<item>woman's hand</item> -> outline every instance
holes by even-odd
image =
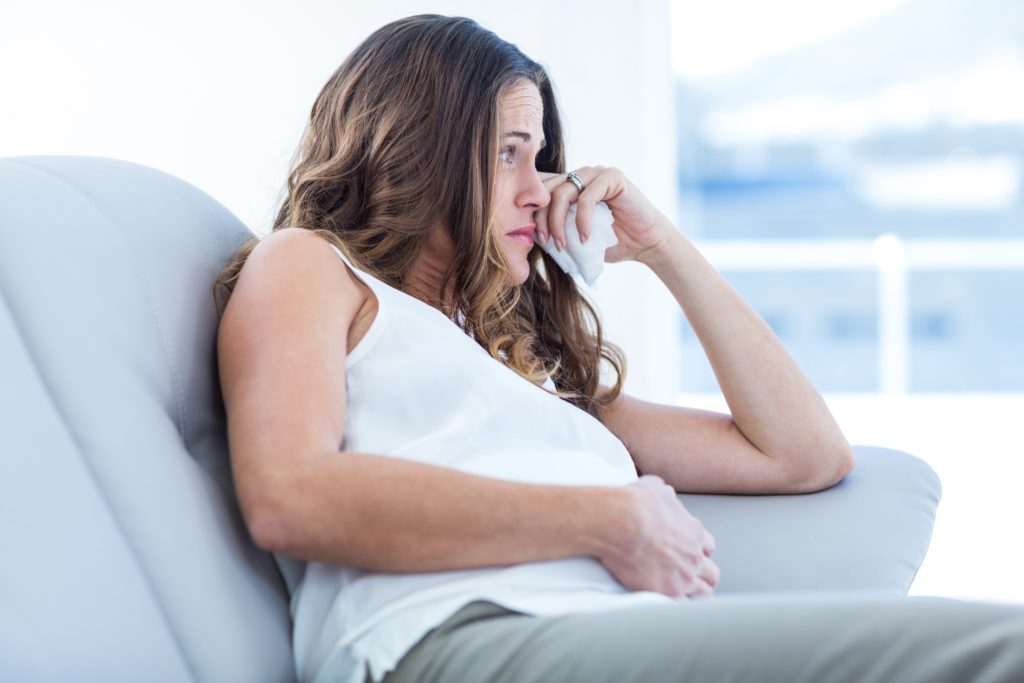
[[[667,217],[652,204],[620,170],[611,167],[594,166],[577,168],[575,173],[585,186],[581,194],[573,182],[567,180],[567,174],[540,173],[543,183],[551,194],[551,203],[535,212],[535,219],[542,244],[549,238],[556,239],[556,248],[564,249],[566,242],[565,224],[570,204],[576,203],[576,225],[582,242],[586,242],[590,234],[590,224],[593,208],[599,202],[604,201],[611,211],[614,219],[612,227],[618,239],[618,244],[606,250],[605,261],[611,263],[631,260],[646,263],[661,253],[675,229]]]
[[[715,550],[714,538],[677,498],[675,490],[656,475],[644,475],[621,490],[629,496],[628,514],[633,531],[628,538],[619,539],[614,551],[598,558],[620,583],[632,591],[643,590],[654,591],[674,597],[711,595],[720,578],[719,568],[711,558]]]

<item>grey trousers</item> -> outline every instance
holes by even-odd
[[[866,682],[1024,682],[1024,606],[872,593],[805,593],[733,594],[653,606],[635,606],[616,610],[549,617],[526,616],[486,601],[471,602],[422,638],[384,679],[385,683],[419,683],[571,681],[580,683],[745,681],[797,683]]]

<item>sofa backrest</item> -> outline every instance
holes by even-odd
[[[272,557],[253,546],[231,493],[224,412],[218,388],[215,346],[217,316],[210,293],[211,282],[231,252],[253,234],[216,201],[187,183],[159,171],[122,161],[87,157],[20,157],[0,159],[0,544],[5,560],[0,566],[0,680],[293,681],[288,596]]]

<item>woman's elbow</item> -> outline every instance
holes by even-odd
[[[817,490],[826,489],[836,485],[852,472],[856,463],[856,459],[854,449],[848,441],[842,439],[830,449],[831,457],[827,458],[828,466],[824,468],[824,475],[821,487]]]
[[[851,444],[843,438],[837,446],[836,452],[834,469],[831,486],[837,484],[848,475],[852,472],[856,464],[856,458],[854,450]]]
[[[856,459],[854,449],[844,438],[838,442],[815,449],[814,457],[808,458],[805,462],[809,463],[802,470],[796,485],[799,493],[813,493],[827,489],[836,485],[852,472],[856,463]]]

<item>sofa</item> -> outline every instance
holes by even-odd
[[[273,557],[253,544],[236,505],[229,467],[224,410],[218,387],[215,346],[217,315],[211,295],[211,281],[234,248],[254,234],[213,198],[178,178],[138,164],[97,157],[41,156],[0,158],[0,539],[6,561],[0,567],[0,681],[295,681],[290,648],[289,597]],[[835,487],[809,495],[740,496],[679,494],[679,498],[714,534],[722,577],[716,593],[843,590],[905,594],[926,554],[941,490],[937,474],[919,458],[887,448],[858,446],[856,469]]]

